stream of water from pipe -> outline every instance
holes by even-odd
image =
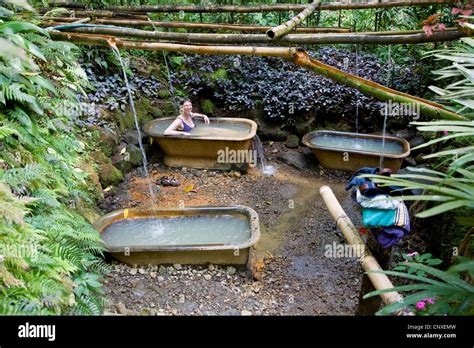
[[[139,147],[142,155],[143,167],[145,175],[147,179],[149,192],[150,194],[151,206],[153,210],[156,210],[156,196],[147,167],[148,166],[147,161],[146,154],[143,146],[141,134],[132,93],[130,87],[124,63],[119,50],[116,46],[111,44],[111,48],[114,53],[119,61],[121,65],[125,83],[127,90],[129,98],[130,107],[133,115],[138,137]]]
[[[254,143],[254,147],[257,152],[257,156],[259,159],[260,164],[262,173],[265,175],[271,176],[271,175],[275,174],[276,170],[277,169],[273,166],[267,165],[267,162],[264,153],[264,151],[262,143],[258,135],[255,135],[253,142]]]

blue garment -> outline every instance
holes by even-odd
[[[401,227],[409,231],[410,229],[410,222],[408,209],[404,203],[400,201],[396,209],[388,209],[366,208],[362,208],[362,222],[364,227],[371,228],[394,226]]]
[[[388,226],[376,228],[371,228],[370,231],[376,242],[383,248],[388,248],[399,242],[402,238],[410,232],[410,221],[408,209],[404,203],[400,202],[398,209],[396,209],[396,213],[393,225],[392,226]]]
[[[394,245],[400,241],[409,231],[400,227],[393,226],[389,227],[385,227],[376,229],[374,228],[370,229],[370,233],[371,233],[375,241],[384,249],[388,248]]]
[[[368,228],[393,226],[395,223],[397,209],[384,209],[364,208],[362,211],[362,222],[364,226]]]
[[[195,128],[195,124],[194,127],[189,126],[188,124],[183,121],[185,120],[180,117],[178,117],[181,121],[183,125],[183,132],[187,132],[187,133],[191,132],[192,129]]]
[[[378,174],[379,168],[364,167],[356,171],[349,180],[349,181],[345,189],[346,191],[350,190],[354,186],[357,188],[364,184],[368,184],[368,188],[360,192],[365,196],[370,197],[379,194],[386,193],[382,189],[378,188],[370,179],[358,177],[359,175],[370,174]]]
[[[347,191],[351,189],[354,185],[357,188],[364,184],[368,184],[368,188],[361,192],[365,197],[371,197],[380,194],[387,194],[391,196],[396,196],[413,195],[413,192],[409,189],[404,189],[398,186],[383,186],[379,187],[373,183],[370,179],[366,178],[362,178],[358,177],[359,175],[370,174],[376,174],[379,172],[379,168],[363,167],[356,171],[351,177],[345,189]]]

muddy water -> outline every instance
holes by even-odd
[[[221,215],[217,216],[191,216],[171,218],[141,218],[122,220],[113,223],[105,229],[102,235],[103,239],[108,246],[113,247],[134,246],[132,247],[150,246],[206,245],[214,244],[238,245],[248,240],[251,234],[249,221],[246,218],[233,215]]]
[[[198,121],[196,123],[195,121],[196,127],[190,131],[191,136],[214,137],[241,137],[249,133],[250,129],[249,125],[245,124],[233,123],[222,123],[212,122],[212,120],[210,124],[205,124]],[[162,135],[166,129],[172,122],[173,120],[168,121],[170,122],[160,122],[151,127],[151,132],[155,134]]]
[[[317,146],[325,148],[333,148],[343,150],[359,150],[367,152],[381,153],[399,155],[403,153],[403,148],[401,144],[393,141],[386,141],[381,140],[367,139],[338,136],[328,135],[317,135],[311,139],[311,143]]]

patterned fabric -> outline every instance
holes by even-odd
[[[384,200],[376,201],[379,199],[394,196],[400,196],[406,194],[412,194],[411,190],[402,190],[397,186],[379,187],[368,179],[358,177],[359,175],[368,174],[378,174],[379,168],[372,168],[366,167],[360,169],[353,174],[346,187],[346,191],[353,187],[357,188],[352,193],[352,197],[357,204],[362,207],[362,222],[364,227],[369,228],[373,239],[383,248],[387,248],[391,247],[400,241],[404,236],[410,232],[410,221],[408,209],[403,201],[393,200],[388,201]],[[359,186],[366,184],[363,191],[359,191]]]

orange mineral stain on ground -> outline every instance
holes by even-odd
[[[200,187],[196,180],[192,179],[188,179],[183,175],[179,173],[159,172],[154,171],[150,174],[151,178],[151,183],[153,188],[157,187],[156,183],[159,178],[163,176],[172,176],[177,179],[181,184],[177,187],[167,187],[160,185],[156,193],[157,201],[157,207],[162,208],[176,208],[183,204],[187,206],[219,205],[219,200],[208,191],[206,187]],[[133,202],[139,202],[138,207],[145,209],[151,207],[148,180],[148,178],[135,177],[131,179],[128,190],[129,194]],[[193,189],[189,192],[185,192],[185,189],[190,190],[190,185]]]

